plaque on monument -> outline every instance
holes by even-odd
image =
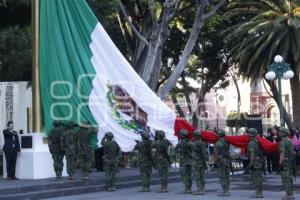
[[[30,149],[34,146],[31,144],[33,144],[32,140],[32,136],[22,136],[21,139],[21,148],[24,149]]]

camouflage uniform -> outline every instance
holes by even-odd
[[[142,134],[141,132],[142,142],[138,142],[136,146],[135,147],[136,150],[138,150],[138,159],[140,170],[140,174],[142,182],[142,188],[141,192],[148,192],[150,191],[149,187],[150,188],[151,181],[152,167],[153,162],[152,159],[152,141],[150,140],[150,136],[147,132],[143,132]]]
[[[113,139],[113,134],[109,132],[108,132],[102,140],[101,144],[103,145],[104,157],[104,168],[106,180],[106,186],[108,191],[114,191],[116,190],[115,185],[116,187],[116,175],[118,171],[117,161],[117,157],[120,152],[120,149],[118,145]]]
[[[216,143],[214,147],[214,151],[215,163],[218,169],[218,172],[219,178],[223,191],[219,196],[230,196],[229,194],[230,180],[230,156],[229,151],[230,147],[229,143],[225,141],[224,136],[225,138],[225,131],[220,129],[217,132],[219,139]]]
[[[281,173],[282,182],[284,187],[286,191],[286,195],[281,199],[285,200],[291,200],[295,199],[294,194],[293,175],[292,168],[293,168],[292,164],[292,160],[294,155],[293,146],[291,140],[287,137],[289,134],[289,130],[283,127],[279,129],[279,134],[282,139],[280,143],[279,150],[281,156],[282,163],[280,163]]]
[[[89,179],[89,175],[92,165],[93,150],[91,144],[91,139],[94,133],[95,132],[91,129],[84,126],[85,127],[80,127],[79,133],[78,136],[78,147],[79,155],[80,165],[83,175],[82,179],[84,180],[88,180]]]
[[[208,156],[207,145],[201,139],[201,133],[198,131],[194,131],[193,134],[193,138],[195,139],[191,142],[192,150],[192,158],[193,170],[195,179],[197,186],[197,192],[193,194],[199,195],[203,195],[204,194],[205,182],[205,169],[207,168],[206,161],[208,161]]]
[[[251,139],[248,145],[247,146],[247,152],[250,159],[250,175],[252,183],[254,186],[256,191],[255,194],[250,198],[263,198],[262,189],[263,184],[262,175],[262,159],[263,157],[261,149],[258,142],[256,138],[256,136],[258,133],[256,129],[252,128],[249,128],[247,132]]]
[[[184,194],[188,194],[192,193],[192,152],[191,143],[189,142],[188,133],[186,130],[183,129],[179,131],[180,136],[180,140],[175,149],[179,154],[180,160],[180,171],[181,177],[185,186]]]
[[[77,151],[77,138],[78,136],[74,128],[74,126],[73,122],[68,122],[66,126],[66,130],[64,132],[64,148],[66,157],[67,165],[67,172],[69,176],[70,179],[73,179],[76,167]]]
[[[170,164],[170,158],[168,152],[169,147],[170,145],[169,141],[165,139],[165,133],[162,131],[158,131],[156,132],[157,140],[154,142],[153,147],[153,148],[155,152],[154,156],[155,158],[156,168],[158,172],[160,179],[161,184],[161,188],[159,192],[168,192],[167,188],[168,184],[168,175]]]
[[[63,134],[64,128],[63,124],[57,121],[54,121],[53,126],[54,126],[52,130],[50,132],[48,138],[48,142],[50,153],[52,154],[53,162],[54,169],[56,174],[56,178],[61,178],[63,169],[63,160],[64,156],[63,143]]]

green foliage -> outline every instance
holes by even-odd
[[[3,27],[7,27],[19,25],[20,26],[26,26],[30,25],[31,21],[31,0],[0,0],[0,28]]]
[[[129,53],[124,39],[121,32],[120,27],[118,20],[118,1],[116,0],[89,0],[87,1],[90,6],[100,22],[114,42],[120,50],[124,55],[125,57],[129,58]]]
[[[300,54],[300,2],[296,0],[237,0],[230,3],[228,7],[227,17],[231,19],[239,19],[239,22],[225,31],[226,36],[226,40],[233,54],[234,61],[239,63],[239,73],[245,77],[255,79],[262,77],[266,70],[267,65],[271,64],[275,55],[280,54],[295,68],[292,69],[299,72]]]
[[[208,88],[207,92],[214,87],[223,88],[228,86],[227,73],[230,65],[229,62],[230,55],[227,53],[227,49],[224,48],[225,44],[224,43],[223,38],[220,32],[224,29],[226,20],[221,14],[217,14],[208,19],[201,32],[198,40],[198,44],[195,48],[187,66],[186,71],[186,75],[191,78],[195,80],[203,80],[206,84]]]
[[[26,80],[27,81],[31,80],[31,65],[32,61],[31,56],[32,52],[31,47],[31,34],[29,28],[21,28],[17,26],[13,27],[7,28],[0,30],[0,78],[1,81],[22,81]]]

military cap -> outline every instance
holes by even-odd
[[[247,130],[247,134],[251,136],[255,136],[259,133],[258,132],[255,128],[250,128]]]
[[[226,134],[224,130],[222,129],[218,129],[217,131],[217,135],[220,137],[222,137],[226,136]]]
[[[185,129],[181,129],[179,132],[180,137],[183,138],[187,137],[188,135],[188,131]]]
[[[200,137],[201,136],[201,132],[199,130],[195,130],[194,132],[193,130],[193,136],[196,137]]]
[[[106,134],[105,132],[105,137],[112,138],[113,138],[113,133],[109,132],[107,132]]]
[[[289,135],[289,130],[288,129],[284,127],[280,127],[279,130],[279,136],[281,137],[285,137]]]
[[[141,132],[141,137],[145,139],[149,139],[150,138],[150,134],[148,132],[144,131]]]
[[[61,124],[61,122],[57,120],[54,120],[53,123],[54,126],[57,126]]]
[[[66,124],[66,125],[68,128],[72,128],[74,125],[75,124],[71,121],[68,121]]]
[[[165,132],[161,130],[159,130],[158,133],[158,137],[160,138],[164,138],[165,136]]]

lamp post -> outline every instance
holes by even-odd
[[[276,79],[277,77],[278,83],[279,97],[279,101],[280,119],[280,123],[281,127],[284,127],[285,126],[283,114],[283,110],[282,93],[282,87],[281,83],[282,79],[288,80],[294,77],[294,73],[291,69],[289,64],[284,62],[283,61],[283,57],[280,55],[276,55],[274,59],[274,63],[270,65],[267,67],[268,71],[265,76],[266,79],[272,81]]]

